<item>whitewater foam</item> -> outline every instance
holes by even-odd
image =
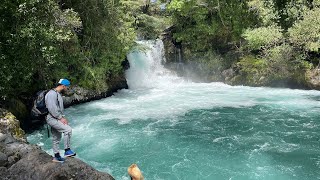
[[[120,90],[112,97],[76,106],[66,109],[66,114],[73,129],[72,143],[82,159],[96,168],[110,173],[117,179],[128,179],[126,168],[133,163],[138,163],[147,179],[217,179],[258,180],[277,179],[286,180],[315,179],[320,176],[318,172],[319,162],[319,148],[318,137],[319,127],[320,92],[288,89],[277,89],[261,87],[231,86],[221,83],[195,83],[189,82],[168,71],[160,63],[164,61],[163,46],[161,41],[152,42],[146,41],[139,42],[148,47],[145,52],[135,51],[128,55],[131,67],[126,73],[129,89]],[[46,136],[41,136],[47,132],[43,130],[28,136],[28,140],[34,144],[43,143],[43,147],[48,153],[52,153],[51,142]]]

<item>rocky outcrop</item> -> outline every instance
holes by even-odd
[[[69,89],[67,94],[63,96],[65,108],[73,105],[91,101],[94,100],[96,100],[107,97],[112,95],[114,91],[108,89],[104,91],[102,90],[90,90],[77,86],[75,86],[70,89]]]
[[[67,107],[77,104],[100,99],[111,96],[115,92],[121,89],[127,89],[128,87],[126,80],[124,75],[120,76],[109,78],[113,79],[107,83],[110,86],[106,89],[102,90],[89,90],[78,86],[74,86],[69,89],[67,94],[63,97],[64,99],[64,106]],[[129,65],[124,65],[122,66],[127,66],[128,69]]]
[[[307,85],[309,87],[312,89],[315,89],[320,90],[320,69],[316,68],[316,69],[311,70],[306,73]]]
[[[225,82],[229,82],[235,75],[236,73],[233,68],[228,68],[230,69],[223,70],[222,73],[222,77],[223,77]]]
[[[173,38],[174,26],[171,26],[164,30],[162,34],[161,35],[161,40],[162,40],[164,44],[166,63],[179,63],[179,50],[180,52],[180,58],[183,59],[182,54],[182,43],[180,42],[178,42]]]
[[[23,130],[20,127],[20,123],[13,114],[5,110],[0,108],[0,132],[3,134],[0,134],[0,141],[3,140],[7,139],[7,136],[3,135],[5,134],[9,134],[15,138],[15,139],[19,139],[20,141],[24,141],[26,140],[24,135],[25,135]]]
[[[76,158],[69,158],[63,163],[56,163],[51,161],[52,157],[43,151],[37,146],[28,144],[25,138],[23,130],[19,126],[19,121],[10,113],[4,109],[0,109],[0,179],[20,179],[32,179],[36,180],[49,179],[51,180],[58,179],[96,179],[113,180],[114,178],[110,175],[106,173],[100,172],[78,159]]]

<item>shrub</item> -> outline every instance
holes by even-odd
[[[259,49],[268,47],[273,46],[277,44],[282,41],[283,41],[283,37],[281,28],[276,26],[271,26],[267,27],[261,27],[253,29],[247,29],[243,34],[243,36],[247,42],[248,43],[247,46],[250,50],[259,50]]]
[[[318,52],[319,52],[320,44],[320,8],[315,8],[315,9],[308,11],[303,14],[303,19],[302,19],[298,21],[288,30],[290,42],[294,44],[294,46],[299,47],[299,46],[303,47],[305,51]]]
[[[240,73],[244,76],[245,80],[245,82],[249,85],[263,85],[267,82],[265,82],[265,77],[267,74],[267,64],[265,60],[264,59],[255,57],[256,56],[248,55],[250,56],[245,56],[241,58],[237,65],[240,69]]]

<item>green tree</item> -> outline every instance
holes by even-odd
[[[216,1],[176,0],[172,0],[167,8],[171,12],[175,28],[174,33],[175,40],[182,42],[185,47],[189,47],[193,50],[198,51],[205,51],[215,49],[223,49],[227,47],[231,44],[237,44],[241,38],[241,35],[244,29],[255,23],[254,15],[248,11],[248,7],[245,1],[240,2],[235,0],[229,1],[222,0]]]
[[[289,81],[303,84],[306,79],[305,76],[312,66],[313,65],[308,63],[308,52],[317,52],[319,48],[319,35],[320,29],[317,27],[319,14],[316,2],[306,1],[272,1],[268,0],[264,1],[258,1],[254,0],[249,2],[251,9],[255,9],[262,23],[260,27],[251,28],[246,30],[243,34],[244,39],[246,40],[245,49],[248,50],[241,59],[243,59],[238,64],[245,77],[250,81],[253,76],[261,80],[262,79],[264,84],[269,85],[277,81]],[[264,66],[253,66],[248,63],[248,59],[259,59],[259,62],[263,62]],[[252,56],[253,53],[254,58],[247,58]],[[261,84],[263,82],[256,82],[257,84]],[[255,69],[259,69],[256,71],[252,71]],[[258,72],[254,73],[250,74],[250,72]]]
[[[303,20],[302,18],[296,21],[294,25],[288,30],[289,34],[289,39],[292,44],[296,47],[303,47],[303,49],[307,52],[314,52],[318,53],[320,48],[320,8],[314,8],[314,9],[307,11],[302,14]]]
[[[135,37],[135,32],[132,26],[133,21],[131,17],[127,17],[120,1],[106,0],[108,1],[94,0],[79,1],[65,0],[56,1],[54,0],[19,0],[15,1],[5,0],[0,4],[0,18],[1,22],[0,27],[1,32],[0,37],[0,95],[1,99],[7,99],[11,97],[23,97],[27,98],[40,89],[49,88],[61,77],[68,77],[75,84],[79,84],[84,87],[95,89],[104,89],[108,87],[108,83],[113,77],[121,75],[123,71],[121,64],[125,58],[126,54],[134,43]]]
[[[77,45],[77,38],[70,27],[76,27],[82,25],[76,13],[70,9],[61,12],[58,6],[54,1],[26,0],[14,1],[4,0],[0,6],[1,16],[1,42],[0,46],[1,60],[0,82],[1,86],[0,91],[1,97],[12,96],[18,97],[22,94],[29,94],[40,88],[49,87],[58,76],[62,77],[74,73],[68,69],[78,63],[73,60],[77,57],[79,48]],[[68,48],[72,45],[73,49]]]

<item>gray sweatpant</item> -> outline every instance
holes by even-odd
[[[49,118],[46,120],[49,126],[50,125],[51,127],[52,136],[53,148],[53,152],[56,153],[54,154],[59,153],[59,145],[61,138],[61,133],[65,134],[64,135],[64,147],[65,149],[70,148],[70,143],[72,131],[71,127],[68,125],[63,124],[62,122],[56,119],[52,118]]]

